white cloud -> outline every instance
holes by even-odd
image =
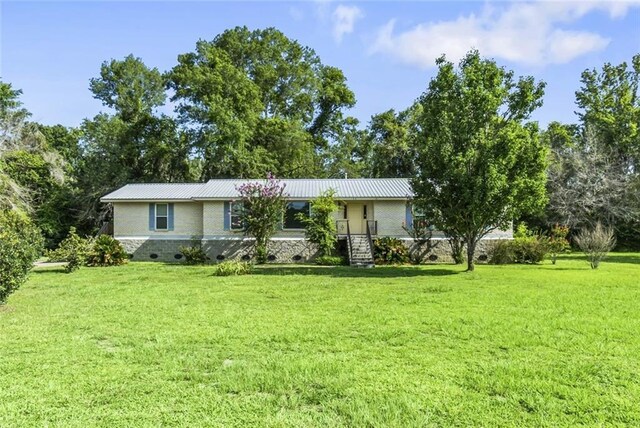
[[[571,1],[558,2],[554,1],[521,2],[497,8],[492,4],[485,5],[480,14],[469,14],[450,21],[430,22],[417,25],[405,31],[395,32],[396,21],[392,19],[378,31],[377,36],[371,48],[371,53],[383,53],[393,56],[405,63],[425,68],[435,66],[435,59],[444,53],[451,61],[458,61],[472,48],[478,49],[482,55],[498,58],[522,64],[536,66],[569,62],[579,56],[604,49],[611,40],[594,32],[561,29],[561,25],[575,22],[590,12],[597,11],[608,13],[612,19],[624,16],[630,8],[640,5],[639,0],[625,2],[619,1],[585,2]]]
[[[362,18],[364,15],[360,8],[353,6],[338,5],[333,12],[332,16],[333,28],[333,35],[336,42],[340,43],[344,35],[352,33],[354,31],[354,27],[357,20]]]

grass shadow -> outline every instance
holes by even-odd
[[[617,263],[636,264],[640,264],[640,255],[637,253],[611,253],[604,259],[603,263]],[[558,260],[568,260],[583,261],[587,264],[587,259],[585,255],[581,253],[571,254],[564,255]]]
[[[54,267],[36,267],[32,269],[30,273],[33,274],[39,275],[46,274],[66,274],[66,273],[63,266],[58,266]]]
[[[266,265],[257,267],[252,274],[257,275],[273,276],[294,275],[311,275],[315,276],[320,275],[343,278],[382,278],[405,277],[432,276],[448,276],[458,274],[462,272],[454,269],[434,268],[413,267],[401,266],[389,266],[370,268],[357,268],[342,266],[286,266],[288,267]]]

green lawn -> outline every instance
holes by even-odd
[[[614,255],[595,272],[579,257],[562,258],[556,266],[479,266],[472,275],[455,266],[350,268],[264,267],[249,277],[211,277],[212,268],[140,263],[114,268],[86,268],[68,275],[59,270],[38,270],[0,311],[0,427],[53,426],[76,427],[157,426],[463,426],[640,426],[640,255]]]

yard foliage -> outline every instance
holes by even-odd
[[[402,240],[392,237],[381,237],[373,240],[374,248],[374,259],[376,263],[387,264],[402,264],[410,262],[410,256],[408,248],[404,244]]]
[[[333,214],[338,208],[335,199],[335,190],[328,190],[310,202],[311,212],[309,216],[302,214],[298,214],[298,219],[305,225],[305,236],[309,241],[318,245],[321,255],[330,256],[333,252],[335,248],[337,240],[337,234],[336,223]]]
[[[494,243],[489,251],[489,262],[493,264],[507,264],[511,263],[528,264],[536,264],[542,262],[549,251],[549,238],[543,235],[535,233],[529,230],[525,224],[521,223],[516,227],[513,240],[501,240]]]
[[[122,246],[119,241],[108,235],[100,235],[94,242],[87,258],[87,266],[115,266],[125,264],[128,260],[128,255]]]
[[[282,221],[287,197],[284,184],[270,174],[264,182],[251,182],[241,185],[238,189],[243,207],[241,217],[244,233],[255,239],[254,247],[257,263],[263,263],[267,262],[269,240],[276,232]]]
[[[179,249],[185,260],[184,263],[190,265],[202,265],[207,263],[208,257],[202,246],[201,242],[198,240],[194,240],[191,246],[181,246]]]
[[[39,256],[42,250],[43,240],[39,232],[26,215],[13,210],[0,210],[0,305],[6,302],[7,297],[14,292],[26,281],[28,273]]]
[[[548,244],[548,248],[552,263],[555,264],[559,255],[569,251],[571,247],[569,242],[567,238],[570,230],[567,226],[556,224],[551,228]]]
[[[593,270],[599,267],[601,261],[605,259],[607,255],[615,246],[616,240],[613,228],[604,226],[600,223],[597,223],[593,229],[583,229],[573,238],[576,244],[586,255]]]
[[[213,275],[218,276],[232,276],[245,275],[250,274],[253,270],[253,265],[248,262],[239,261],[235,260],[228,260],[230,261],[225,261],[218,264],[214,267]]]
[[[49,261],[58,262],[67,262],[64,270],[68,273],[78,270],[81,266],[85,266],[87,264],[87,260],[92,251],[94,244],[94,240],[92,239],[83,238],[77,234],[75,227],[72,227],[69,231],[68,235],[59,245],[55,250],[49,251],[46,254]]]

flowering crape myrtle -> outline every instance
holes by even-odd
[[[242,226],[245,235],[253,237],[255,241],[254,247],[257,263],[263,263],[267,260],[269,240],[276,232],[282,220],[287,197],[285,190],[286,185],[275,178],[272,174],[268,174],[266,180],[262,182],[248,182],[237,187],[243,207],[241,215]]]

